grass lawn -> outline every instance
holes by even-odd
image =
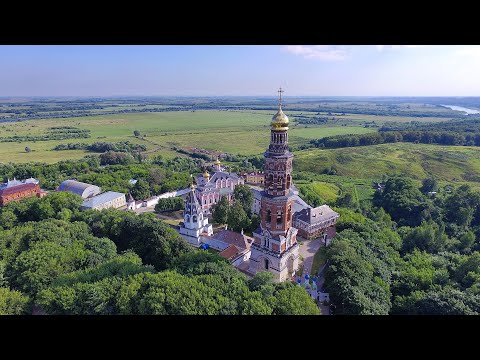
[[[321,246],[317,252],[315,253],[312,265],[312,269],[311,272],[312,274],[316,274],[322,265],[325,264],[326,260],[326,250],[324,246]]]

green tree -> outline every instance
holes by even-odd
[[[385,188],[381,192],[377,191],[374,196],[374,205],[381,207],[391,215],[392,219],[400,225],[415,226],[419,225],[423,219],[422,216],[422,212],[427,206],[426,199],[411,179],[400,176],[395,176],[388,179],[385,184]]]
[[[444,250],[449,240],[447,234],[445,234],[445,226],[440,226],[432,221],[422,222],[421,225],[411,229],[404,237],[403,242],[403,248],[404,252],[411,252],[415,248],[422,251],[437,252]]]
[[[436,191],[438,190],[438,183],[436,179],[432,178],[427,178],[422,181],[422,186],[420,190],[424,193],[426,193]]]
[[[261,222],[261,218],[256,214],[252,214],[251,218],[250,219],[250,229],[252,232],[259,227]]]
[[[14,290],[10,290],[6,288],[0,287],[0,315],[24,315],[30,313],[29,298],[25,295],[18,291]]]
[[[474,215],[479,210],[480,200],[480,193],[473,191],[469,185],[463,185],[458,188],[449,196],[445,199],[446,208],[445,217],[447,221],[451,222],[463,227],[468,227],[476,217],[474,224],[479,223],[479,217]]]
[[[351,208],[353,209],[358,208],[359,204],[358,203],[350,192],[346,192],[343,196],[338,198],[335,205],[343,207]]]
[[[183,198],[181,197],[173,197],[171,198],[159,199],[159,201],[155,206],[155,212],[174,211],[183,209],[185,206],[185,202]]]
[[[27,146],[25,148],[25,152],[29,153],[30,151],[31,153],[31,148]]]
[[[240,202],[236,202],[228,209],[227,222],[228,226],[231,230],[239,232],[243,229],[247,229],[250,225],[250,221]]]
[[[435,269],[433,265],[433,260],[432,255],[415,249],[412,253],[407,254],[398,264],[398,271],[393,279],[392,290],[394,296],[407,295],[416,290],[427,290],[433,286],[435,274]]]
[[[70,220],[72,216],[72,211],[66,207],[58,212],[56,218],[65,221],[70,221]]]
[[[470,252],[475,242],[476,238],[474,232],[470,230],[469,230],[459,237],[459,244],[458,248],[464,252]]]
[[[135,199],[144,200],[150,197],[151,193],[150,192],[149,184],[144,180],[143,179],[139,179],[131,190],[131,194]]]
[[[140,132],[141,131],[135,130],[134,131],[134,135],[135,137],[139,137],[141,135]]]
[[[281,315],[320,315],[320,310],[307,292],[301,287],[286,282],[284,288],[275,293],[275,297],[274,314]]]
[[[169,268],[177,257],[187,252],[191,251],[191,247],[177,232],[164,222],[155,218],[154,213],[145,213],[138,215],[134,213],[121,211],[114,209],[107,209],[99,212],[94,210],[82,212],[80,215],[91,227],[94,235],[98,237],[108,237],[115,243],[119,251],[123,251],[131,249],[140,256],[144,264],[152,265],[158,270],[163,270]]]
[[[218,202],[218,203],[212,206],[212,217],[214,222],[219,224],[223,224],[227,223],[227,218],[230,205],[226,196],[222,196]]]
[[[4,208],[0,208],[0,230],[3,226],[4,229],[9,229],[15,226],[18,220],[16,215],[12,207],[2,207]]]
[[[237,185],[234,190],[234,196],[235,202],[239,201],[247,215],[250,216],[252,212],[252,209],[254,201],[254,197],[253,192],[249,186],[240,184],[242,185]]]

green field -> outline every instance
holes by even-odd
[[[90,139],[76,139],[11,143],[0,143],[0,162],[25,162],[36,161],[52,163],[64,159],[75,159],[83,157],[87,152],[82,150],[51,151],[57,144],[80,142],[92,143],[98,141],[116,142],[125,140],[145,144],[149,155],[161,154],[167,157],[179,156],[171,147],[194,147],[244,155],[256,155],[264,152],[269,143],[269,126],[273,112],[223,111],[181,111],[177,112],[139,113],[58,119],[32,120],[15,123],[5,123],[0,125],[0,137],[19,135],[28,135],[43,134],[51,126],[71,126],[92,131]],[[292,145],[304,144],[310,139],[334,135],[366,133],[375,130],[358,126],[315,126],[311,125],[298,127],[292,122],[290,134],[290,141]],[[146,140],[138,139],[133,136],[134,129],[146,135]],[[27,145],[32,149],[31,153],[24,152]]]
[[[476,188],[480,188],[480,148],[475,147],[446,146],[403,143],[326,150],[316,149],[310,149],[296,152],[294,162],[295,170],[317,174],[321,173],[327,167],[335,166],[338,175],[322,175],[323,178],[329,178],[336,182],[342,178],[342,183],[349,183],[358,179],[381,180],[383,175],[402,174],[420,181],[430,176],[434,177],[439,180],[441,184],[458,184],[469,183]],[[368,191],[363,184],[360,188],[359,198],[363,197],[362,192]]]

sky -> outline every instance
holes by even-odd
[[[262,45],[216,45],[212,46],[138,45],[121,46],[105,45],[58,45],[8,46],[0,45],[0,96],[224,96],[276,96],[278,87],[282,86],[285,91],[284,96],[480,96],[480,46],[472,45],[303,45],[266,46]]]

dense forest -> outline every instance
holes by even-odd
[[[194,250],[170,227],[151,213],[138,215],[132,212],[119,211],[115,209],[79,211],[82,199],[74,194],[58,192],[41,199],[31,198],[9,204],[0,208],[0,314],[29,314],[33,313],[90,315],[95,314],[233,314],[319,314],[319,309],[304,289],[291,283],[275,284],[270,273],[261,273],[249,280],[218,255],[202,250]]]
[[[480,314],[480,234],[480,193],[472,191],[467,185],[460,186],[450,193],[433,198],[427,193],[436,190],[435,179],[425,179],[421,189],[417,188],[412,180],[397,176],[388,179],[383,190],[376,192],[373,203],[365,203],[355,211],[351,209],[336,208],[341,215],[337,228],[338,233],[327,251],[330,266],[326,270],[325,280],[336,314]]]

